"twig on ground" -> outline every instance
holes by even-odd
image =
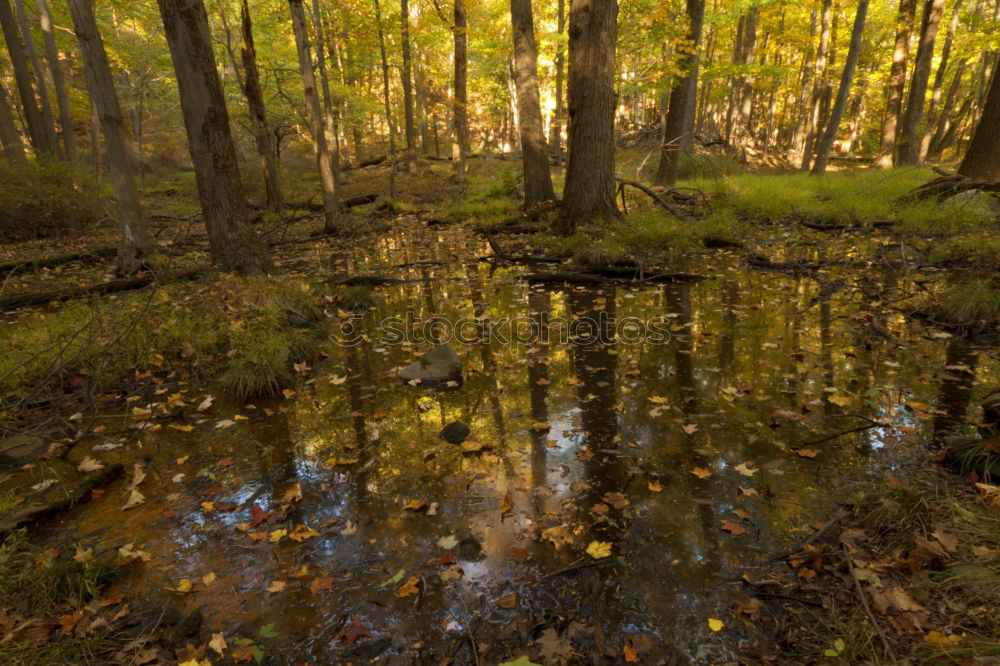
[[[855,571],[846,545],[841,543],[842,548],[846,562],[856,590],[864,610],[875,631],[877,632],[886,651],[893,664],[899,664],[890,644],[868,603],[868,601]]]

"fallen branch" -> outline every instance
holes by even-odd
[[[798,224],[807,228],[819,231],[828,232],[857,232],[875,229],[891,227],[895,222],[886,220],[875,221],[868,225],[862,224],[826,224],[811,222],[803,220],[798,220]]]
[[[93,285],[11,296],[0,300],[0,313],[28,306],[45,304],[53,301],[70,300],[93,294],[109,294],[140,289],[156,282],[163,282],[194,278],[209,270],[210,266],[202,265],[174,273],[161,276],[151,275],[145,277],[120,279]]]
[[[654,200],[659,205],[673,215],[679,218],[687,217],[680,209],[673,206],[651,189],[636,181],[619,178],[615,178],[616,181],[624,186],[631,186],[641,191]]]
[[[22,268],[33,268],[57,266],[76,261],[89,262],[106,259],[115,256],[117,252],[116,247],[101,247],[74,253],[29,259],[17,260],[0,263],[0,277],[6,277]]]

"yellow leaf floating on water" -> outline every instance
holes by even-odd
[[[229,648],[222,632],[218,633],[214,633],[211,640],[208,645],[209,647],[220,655],[224,655],[224,651]]]
[[[663,488],[661,482],[658,479],[647,481],[647,485],[650,491],[660,493],[658,492],[662,492]]]
[[[77,467],[78,471],[86,473],[97,471],[102,469],[106,466],[99,461],[87,455],[79,464]]]
[[[184,424],[172,423],[168,425],[168,429],[169,428],[184,432],[190,432],[194,430],[194,425]]]
[[[193,586],[190,580],[186,578],[181,579],[178,585],[174,590],[181,593],[187,593],[191,591]]]
[[[201,577],[202,583],[207,586],[214,582],[216,579],[216,575],[214,572],[210,572]]]
[[[736,465],[734,469],[740,474],[747,477],[751,477],[759,471],[758,469],[754,469],[748,466],[747,462]]]
[[[282,592],[285,588],[286,584],[284,581],[273,581],[268,587],[266,591],[269,593],[274,594]]]
[[[611,556],[612,545],[610,542],[592,541],[588,546],[586,551],[588,555],[595,559],[599,559]]]
[[[706,468],[700,467],[696,467],[691,470],[691,473],[700,479],[706,479],[712,476],[712,472]]]
[[[146,500],[143,494],[133,487],[123,507],[124,510],[130,509],[143,504]]]
[[[708,624],[709,628],[714,632],[720,631],[725,627],[724,622],[718,619],[712,618],[708,618]]]
[[[276,543],[278,542],[289,533],[286,529],[276,529],[269,534],[269,541],[272,543]]]
[[[289,534],[289,538],[297,542],[301,543],[303,540],[317,536],[320,533],[303,524],[298,526],[297,526],[293,533]]]
[[[398,597],[404,598],[408,596],[419,594],[419,579],[415,576],[410,576],[404,585],[397,590]]]
[[[845,407],[851,403],[851,399],[848,397],[841,394],[834,394],[827,397],[828,402],[838,406]]]

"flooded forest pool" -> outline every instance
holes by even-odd
[[[328,304],[328,336],[352,335],[352,345],[331,341],[296,394],[246,405],[219,401],[204,414],[189,410],[181,428],[161,427],[108,452],[109,433],[74,448],[71,463],[88,456],[126,463],[126,474],[99,496],[66,512],[41,529],[42,538],[143,551],[148,557],[120,586],[127,597],[202,612],[206,631],[224,632],[231,648],[241,636],[269,663],[341,662],[493,664],[525,654],[542,663],[607,663],[585,655],[604,655],[621,662],[631,649],[649,663],[734,660],[754,639],[756,628],[735,610],[746,596],[742,577],[755,578],[769,558],[801,542],[836,511],[835,501],[890,478],[903,479],[930,463],[936,437],[969,427],[974,406],[997,377],[997,354],[921,326],[867,297],[855,268],[823,272],[817,277],[753,271],[725,252],[684,267],[710,280],[658,285],[539,286],[521,278],[537,268],[476,260],[489,249],[466,230],[406,228],[363,246],[299,257],[292,267],[323,294],[322,279],[363,274],[387,275],[405,282],[375,289],[376,305],[357,318]],[[456,321],[463,341],[450,340],[462,363],[462,380],[434,388],[406,385],[395,373],[431,347],[430,331],[442,341]],[[145,504],[123,511],[135,462],[142,465]],[[458,446],[438,436],[453,421],[468,425],[470,438]],[[912,276],[886,273],[881,288],[916,290]],[[847,285],[823,301],[820,287],[836,277]],[[386,319],[395,330],[412,343],[386,338]]]

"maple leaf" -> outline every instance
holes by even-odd
[[[589,556],[595,559],[602,559],[611,555],[612,545],[610,542],[603,542],[594,540],[587,547],[586,551]]]
[[[732,521],[726,520],[721,520],[722,529],[728,532],[734,536],[738,536],[746,533],[746,529],[741,525]]]
[[[698,429],[698,424],[686,424],[681,427],[685,433],[690,435],[695,433]]]
[[[77,466],[77,470],[83,473],[95,472],[104,469],[105,465],[99,461],[87,455]]]
[[[447,535],[449,536],[442,537],[437,541],[437,545],[445,550],[449,550],[453,548],[458,544],[458,540],[457,536],[453,535]]]
[[[250,525],[255,528],[267,521],[270,517],[270,512],[267,512],[262,509],[255,503],[251,509],[251,520]]]
[[[300,483],[295,483],[284,493],[281,499],[281,503],[291,503],[295,501],[302,501],[302,491]]]
[[[361,638],[371,637],[369,629],[358,620],[354,620],[351,624],[343,628],[338,635],[338,640],[343,640],[346,647],[350,648]]]
[[[396,591],[399,597],[404,598],[408,596],[417,595],[419,592],[419,585],[420,579],[415,576],[410,576],[404,584]]]
[[[221,632],[212,634],[212,637],[207,646],[216,652],[221,656],[224,656],[224,652],[228,647],[224,637],[224,633]]]
[[[663,488],[661,482],[657,479],[647,481],[647,486],[650,491],[660,493],[658,492],[662,492]]]
[[[696,467],[691,470],[691,473],[700,479],[706,479],[712,476],[712,473],[709,469],[701,467]]]

